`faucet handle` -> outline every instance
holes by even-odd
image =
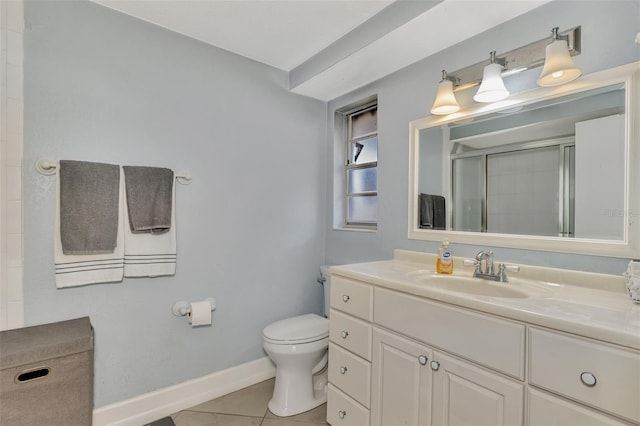
[[[517,265],[508,264],[500,263],[499,266],[498,277],[498,281],[503,282],[508,282],[506,271],[507,270],[511,272],[519,272],[521,268]]]
[[[520,270],[520,266],[512,264],[505,264],[503,263],[499,265],[502,267],[504,267],[505,270],[512,272],[519,272]]]

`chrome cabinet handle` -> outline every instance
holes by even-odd
[[[340,419],[344,419],[345,418],[347,413],[345,412],[347,411],[341,410],[338,413],[338,415]]]
[[[349,335],[348,331],[341,331],[341,335],[343,339],[346,339]]]
[[[431,361],[430,365],[432,370],[435,371],[437,371],[439,369],[440,365],[441,364],[437,361]]]
[[[590,387],[594,387],[596,384],[597,380],[594,374],[593,374],[589,372],[584,372],[580,374],[580,379],[585,386]]]
[[[348,370],[346,366],[341,366],[340,369],[340,373],[344,375]]]
[[[418,360],[421,365],[426,365],[428,360],[428,358],[424,355],[420,355],[419,357],[418,355]]]
[[[350,296],[345,294],[345,295],[342,296],[343,302],[346,303],[350,300]]]

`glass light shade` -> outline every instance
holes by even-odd
[[[460,107],[453,92],[453,83],[449,80],[444,80],[439,83],[436,98],[430,112],[435,115],[447,115],[459,111]]]
[[[493,63],[488,65],[484,68],[482,82],[477,92],[473,97],[474,101],[483,103],[500,101],[508,97],[510,93],[506,88],[502,79],[501,73],[503,67],[499,64]]]
[[[545,61],[541,75],[537,81],[537,85],[545,87],[554,86],[567,83],[576,79],[581,75],[581,71],[575,64],[569,53],[567,41],[563,40],[555,40],[546,47],[545,56]]]

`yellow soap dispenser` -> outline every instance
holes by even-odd
[[[439,250],[438,258],[436,264],[436,269],[437,273],[442,274],[452,274],[453,270],[453,262],[452,255],[451,251],[449,247],[449,242],[446,238],[442,243],[442,245]]]

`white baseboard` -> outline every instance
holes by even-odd
[[[93,413],[93,426],[141,426],[169,415],[271,378],[275,376],[275,367],[268,356],[260,359],[220,371],[175,385],[96,409]]]

